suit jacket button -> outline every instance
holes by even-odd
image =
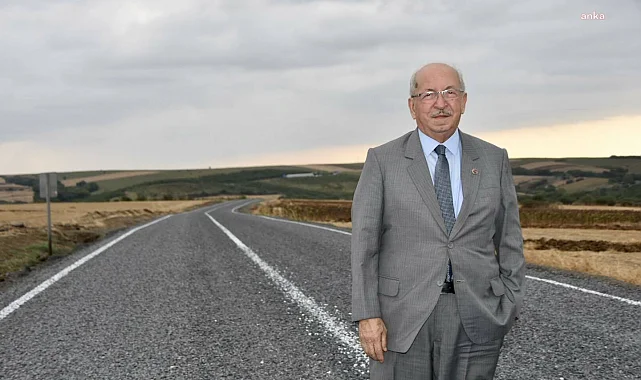
[[[442,281],[438,281],[437,284],[439,287],[443,286],[444,282]]]
[[[447,248],[451,248],[450,249],[454,247],[454,244],[450,242],[447,246],[449,247]]]

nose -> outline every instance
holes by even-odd
[[[446,102],[442,94],[441,93],[437,93],[437,98],[434,105],[439,109],[441,109],[445,108],[447,103]]]

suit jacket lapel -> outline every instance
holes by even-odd
[[[483,173],[478,171],[478,162],[476,162],[480,157],[471,137],[459,130],[462,145],[461,176],[463,191],[463,202],[462,206],[451,233],[450,238],[453,239],[463,226],[469,214],[476,199],[480,183],[480,177]]]
[[[447,231],[440,209],[431,177],[429,169],[420,141],[417,127],[410,136],[407,142],[405,156],[413,161],[408,167],[408,173],[424,202],[427,206],[444,233]]]

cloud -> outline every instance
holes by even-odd
[[[524,128],[502,131],[497,131],[480,133],[478,136],[496,145],[506,148],[511,158],[548,157],[552,158],[573,157],[608,157],[612,155],[624,156],[629,155],[639,155],[639,139],[633,137],[639,135],[639,128],[641,128],[641,115],[632,117],[617,117],[585,123],[554,125],[544,127]]]
[[[378,144],[396,137],[414,127],[406,106],[409,76],[426,61],[454,62],[464,73],[469,94],[468,108],[461,127],[474,134],[593,122],[604,118],[640,115],[641,77],[637,62],[641,61],[641,9],[632,0],[606,4],[600,1],[519,3],[503,0],[456,2],[446,1],[279,1],[273,0],[229,1],[4,1],[0,7],[0,49],[10,53],[0,63],[0,134],[5,148],[10,143],[64,152],[64,168],[148,168],[185,167],[193,163],[247,162],[247,157],[272,157],[306,151]],[[39,160],[26,165],[2,161],[0,172],[43,170]],[[604,12],[606,20],[580,20],[581,13]],[[9,155],[0,149],[0,160]]]

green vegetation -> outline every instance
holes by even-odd
[[[38,232],[31,242],[15,241],[3,241],[7,244],[0,248],[0,281],[4,281],[7,273],[18,272],[24,270],[29,270],[29,268],[49,259],[51,257],[63,256],[72,252],[73,246],[65,241],[61,241],[54,237],[54,243],[52,249],[52,256],[49,257],[47,237],[46,233]]]
[[[63,202],[68,201],[78,201],[87,199],[91,197],[92,193],[99,191],[99,186],[97,183],[81,181],[74,187],[65,187],[59,179],[57,185],[58,196],[52,199],[53,202],[59,201]],[[19,185],[31,187],[34,192],[34,202],[43,201],[40,196],[39,177],[37,176],[30,175],[28,176],[4,176],[5,180],[10,183],[14,183]]]
[[[217,195],[233,195],[281,194],[286,198],[331,199],[351,199],[360,176],[360,172],[346,172],[335,174],[331,172],[318,172],[316,177],[284,178],[284,174],[307,173],[313,170],[303,167],[287,166],[183,170],[166,170],[131,177],[106,180],[93,183],[79,182],[75,187],[65,187],[58,183],[59,197],[53,201],[86,201],[188,199]],[[613,156],[608,158],[516,159],[511,162],[513,174],[520,177],[516,188],[521,202],[526,205],[549,203],[601,205],[641,205],[641,157],[619,157]],[[33,187],[38,202],[38,176],[34,175],[4,176],[7,182]],[[87,171],[75,173],[58,173],[59,180],[113,173],[117,171]],[[336,168],[362,169],[363,163],[332,164]]]
[[[124,171],[116,170],[99,170],[97,171],[89,171],[67,172],[63,172],[57,173],[58,179],[62,181],[69,179],[81,178],[88,177],[98,176],[106,174],[119,173]]]
[[[364,163],[352,163],[348,164],[334,164],[334,166],[341,167],[345,168],[350,169],[362,170]]]

